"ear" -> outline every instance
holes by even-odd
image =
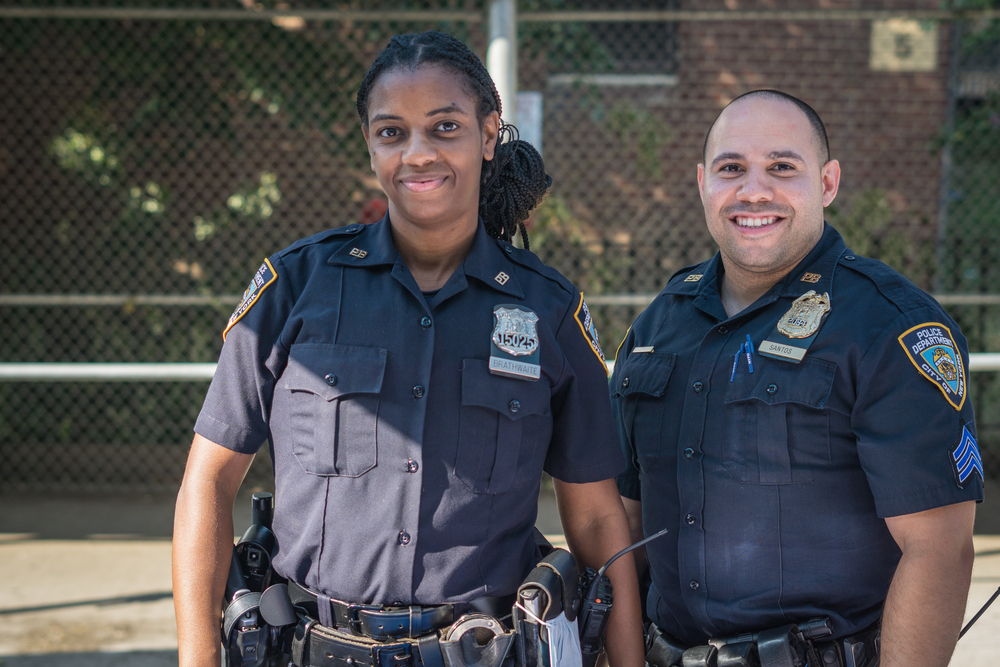
[[[370,135],[369,128],[362,124],[361,128],[364,138],[370,157],[370,167],[373,172],[375,171],[374,161],[374,157],[372,153],[370,141]]]
[[[834,200],[838,192],[841,173],[839,162],[836,160],[830,160],[822,167],[821,174],[821,179],[823,190],[823,208],[829,206]]]
[[[704,204],[704,186],[705,168],[704,164],[699,163],[697,166],[697,180],[700,198]]]
[[[497,112],[493,110],[484,120],[482,124],[483,148],[483,158],[488,161],[492,160],[495,154],[498,139],[500,118]]]

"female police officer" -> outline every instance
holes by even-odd
[[[218,368],[200,416],[176,508],[173,569],[181,665],[219,665],[219,608],[231,550],[233,499],[257,449],[269,439],[274,459],[276,491],[274,529],[280,546],[273,565],[280,574],[321,596],[352,603],[391,606],[458,604],[512,594],[539,557],[532,536],[542,469],[553,475],[566,538],[579,563],[595,567],[628,544],[628,529],[613,478],[621,466],[610,415],[603,358],[582,295],[560,275],[508,241],[528,216],[549,185],[539,154],[525,142],[508,141],[496,88],[479,59],[454,37],[432,32],[395,37],[375,61],[358,91],[358,109],[373,168],[390,202],[381,222],[330,230],[298,242],[266,259],[229,323]],[[612,665],[642,665],[641,629],[633,564],[627,557],[610,570],[616,602],[607,638]]]

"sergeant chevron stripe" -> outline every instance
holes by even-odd
[[[961,438],[958,444],[952,452],[952,457],[959,486],[963,487],[965,483],[974,472],[978,472],[981,480],[984,476],[983,465],[976,441],[968,431],[968,427],[964,425]]]

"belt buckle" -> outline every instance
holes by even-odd
[[[363,611],[370,611],[377,612],[381,610],[380,606],[353,604],[347,605],[347,617],[352,634],[359,636],[366,636],[363,630],[364,623],[358,614]]]
[[[371,649],[372,663],[375,667],[401,667],[407,664],[412,664],[412,648],[411,644],[407,642],[393,644],[377,644]]]

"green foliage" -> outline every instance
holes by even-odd
[[[623,154],[634,156],[637,174],[641,177],[653,180],[658,180],[664,177],[660,157],[662,148],[671,135],[663,123],[648,112],[644,111],[625,101],[618,101],[612,106],[605,117],[604,126],[620,143]]]
[[[607,51],[594,37],[588,24],[577,22],[531,22],[518,24],[519,57],[528,61],[543,57],[551,70],[559,72],[570,68],[572,72],[606,72],[614,70],[614,63]],[[523,0],[519,4],[518,11],[557,11],[577,8],[564,0]]]
[[[599,294],[624,289],[623,279],[631,262],[627,257],[606,246],[605,240],[597,230],[588,223],[584,214],[570,206],[564,198],[550,194],[533,213],[529,225],[531,248],[545,263],[556,268],[586,294]]]
[[[859,255],[878,259],[904,274],[910,273],[909,269],[915,244],[894,225],[896,215],[886,197],[885,192],[879,189],[869,189],[856,192],[846,207],[842,208],[833,203],[826,211],[826,218],[843,236],[847,246]]]

